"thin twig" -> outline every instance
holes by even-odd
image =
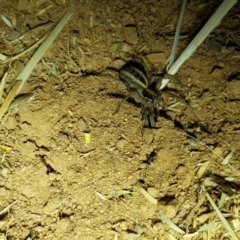
[[[30,47],[24,51],[14,56],[7,59],[8,60],[1,62],[4,64],[10,61],[13,61],[20,58],[20,57],[24,55],[28,52],[36,48],[46,39],[49,34],[48,32],[47,34],[46,34],[39,40]]]
[[[228,222],[223,215],[215,203],[212,198],[206,190],[204,186],[202,184],[202,188],[204,192],[205,192],[208,199],[211,205],[215,211],[221,221],[223,225],[229,233],[230,234],[232,239],[234,240],[238,240],[238,238],[231,227]]]
[[[41,45],[33,55],[25,67],[22,71],[13,82],[11,86],[11,92],[10,90],[8,97],[7,95],[8,101],[4,101],[4,102],[0,109],[0,120],[1,120],[15,96],[19,93],[27,80],[31,74],[36,65],[44,55],[45,53],[56,38],[62,29],[68,22],[72,16],[74,14],[70,12],[67,12],[54,29],[48,37],[45,42],[41,44]],[[20,82],[20,84],[17,83]]]
[[[2,215],[8,211],[9,211],[9,210],[12,206],[18,202],[18,200],[16,200],[10,204],[6,207],[0,212],[0,215]]]

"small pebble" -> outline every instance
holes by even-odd
[[[112,228],[112,226],[111,221],[110,223],[109,221],[105,223],[105,227],[108,229]]]
[[[2,176],[3,175],[5,177],[8,175],[6,174],[10,171],[6,168],[2,168],[0,172]]]
[[[8,116],[8,117],[5,123],[5,127],[9,130],[15,129],[17,126],[17,122],[15,116]]]
[[[223,151],[220,147],[215,147],[217,148],[214,148],[213,152],[218,155],[222,155]]]
[[[120,139],[117,143],[117,145],[116,143],[117,148],[123,149],[126,145],[128,142],[124,139]]]
[[[222,45],[221,43],[217,41],[213,38],[208,40],[208,44],[210,48],[215,54],[219,54],[221,53]]]
[[[141,163],[139,166],[140,169],[145,169],[147,166],[147,164],[145,163]]]
[[[215,68],[211,73],[211,77],[216,78],[217,78],[221,77],[223,72],[222,68]]]
[[[90,27],[95,27],[101,24],[101,21],[99,17],[97,15],[96,17],[92,17],[92,23],[91,21],[92,26]]]
[[[191,146],[196,147],[199,145],[199,141],[196,139],[189,137],[187,137],[187,141]]]
[[[185,166],[181,164],[181,165],[178,166],[176,170],[176,171],[178,175],[182,175],[182,174],[187,172],[187,170]]]
[[[141,236],[140,234],[134,233],[127,233],[128,238],[131,239],[135,239]]]
[[[152,197],[157,198],[159,194],[159,192],[156,188],[152,187],[149,187],[148,189],[147,187],[147,191]]]
[[[118,70],[121,68],[122,68],[123,65],[126,64],[126,63],[127,62],[122,59],[117,59],[113,61],[110,66]]]
[[[138,224],[135,224],[133,228],[134,231],[140,235],[146,231],[146,228]]]
[[[133,49],[132,48],[129,44],[125,43],[123,45],[122,43],[121,50],[124,52],[129,52]]]
[[[143,57],[143,60],[146,65],[149,64],[150,64],[149,70],[150,69],[152,69],[158,73],[160,73],[164,72],[166,66],[166,62],[167,60],[165,54],[166,53],[152,53]]]
[[[56,148],[57,144],[56,140],[52,138],[51,137],[50,142],[49,144],[51,148]]]
[[[234,46],[230,47],[223,46],[221,50],[221,53],[224,54],[228,54],[234,51],[235,49],[235,47]]]
[[[138,35],[137,30],[135,26],[126,26],[125,29],[125,33],[126,41],[131,44],[137,44],[138,42]]]
[[[153,129],[146,129],[144,133],[144,134],[143,138],[146,143],[147,145],[148,143],[148,145],[152,143],[154,138],[154,134],[152,130]]]
[[[119,225],[119,228],[120,226],[121,230],[126,231],[128,227],[127,228],[127,224],[126,221],[122,221]]]
[[[229,82],[228,81],[227,87],[227,91],[228,95],[232,95],[234,97],[239,97],[240,95],[240,80],[233,80]]]
[[[157,232],[164,228],[164,225],[160,222],[158,222],[154,224],[152,228],[153,228],[153,230]]]
[[[176,207],[178,206],[172,205],[159,205],[159,209],[166,217],[170,218],[170,219],[175,217],[177,213],[178,208]]]
[[[86,123],[83,119],[79,119],[78,123],[77,124],[80,131],[83,132],[86,130]]]

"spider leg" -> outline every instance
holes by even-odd
[[[155,115],[154,109],[151,107],[147,107],[143,105],[142,104],[142,109],[141,111],[143,119],[143,123],[144,127],[149,127],[154,128],[156,126]]]
[[[120,104],[116,110],[113,115],[117,114],[119,112],[123,105],[126,101],[127,100],[130,98],[134,99],[136,103],[140,103],[142,102],[142,98],[141,94],[136,90],[138,89],[133,88],[129,89],[131,88],[127,89],[129,90],[129,92],[128,96],[123,99]]]
[[[124,98],[119,105],[113,114],[114,115],[118,113],[121,109],[124,103],[125,103],[129,96],[128,96]]]
[[[176,98],[186,106],[192,114],[197,122],[200,122],[200,120],[197,116],[192,107],[181,97],[171,93],[167,92],[162,92],[162,94],[166,94],[164,95],[171,97]]]

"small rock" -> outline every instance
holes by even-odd
[[[220,78],[221,77],[223,72],[222,68],[220,68],[216,67],[211,73],[211,77],[218,78]]]
[[[167,197],[162,199],[159,201],[159,209],[166,217],[170,218],[170,219],[175,217],[177,213],[178,209],[178,205],[179,205],[177,200],[175,198],[171,197]]]
[[[86,128],[86,123],[83,119],[79,119],[78,123],[78,127],[81,132],[84,132],[85,131],[87,127]]]
[[[238,79],[234,80],[233,80],[228,83],[227,88],[228,95],[230,95],[234,97],[240,97],[240,80],[236,80]]]
[[[221,50],[221,53],[224,54],[229,54],[235,51],[235,47],[234,46],[228,47],[223,46]]]
[[[121,50],[124,52],[129,52],[133,49],[132,48],[129,44],[125,43],[123,45],[122,43]]]
[[[117,148],[123,149],[126,145],[128,142],[124,139],[120,139],[117,143],[117,145],[116,143]]]
[[[2,168],[0,172],[2,176],[3,175],[5,177],[7,177],[7,174],[9,170],[6,168]]]
[[[153,129],[146,129],[144,133],[143,138],[146,143],[147,145],[148,143],[148,145],[152,143],[154,138],[154,134]]]
[[[138,42],[138,35],[137,30],[135,26],[126,26],[125,29],[125,33],[126,41],[131,44],[137,44]]]
[[[217,41],[213,38],[209,39],[207,44],[208,44],[210,48],[215,54],[219,54],[221,53],[222,45],[221,43]]]
[[[214,148],[213,152],[218,155],[222,155],[223,151],[220,147],[215,147],[217,148]]]
[[[107,222],[104,224],[105,228],[110,229],[112,228],[112,226],[111,222],[107,221],[109,222]]]
[[[67,142],[69,142],[68,135],[67,133],[60,131],[58,134],[58,138],[62,141]]]
[[[198,146],[200,142],[198,142],[200,141],[194,138],[188,137],[187,136],[187,141],[191,146],[196,147]]]
[[[64,91],[58,91],[59,96],[62,96],[66,93]]]
[[[149,54],[143,57],[143,60],[145,64],[148,69],[148,70],[152,70],[154,73],[158,73],[159,74],[164,72],[166,67],[166,61],[167,61],[166,57],[164,53],[151,53],[153,54]]]
[[[56,148],[57,147],[57,143],[55,139],[53,138],[51,138],[49,144],[50,147],[52,148]]]
[[[159,192],[156,188],[152,187],[149,187],[148,189],[147,187],[147,191],[152,197],[157,198],[159,194]]]
[[[224,63],[223,62],[219,62],[218,65],[220,68],[224,68]]]
[[[41,226],[37,226],[33,228],[33,230],[39,233],[40,232],[45,232],[46,230],[46,228]]]
[[[106,31],[106,39],[108,43],[112,43],[113,39],[112,32],[110,31]]]
[[[127,233],[128,240],[129,239],[135,239],[140,237],[142,235],[135,233]]]
[[[49,173],[49,180],[51,181],[55,181],[55,180],[59,181],[61,179],[61,175],[59,174],[53,173]]]
[[[58,209],[61,205],[61,201],[59,199],[55,198],[53,199],[49,199],[47,203],[43,208],[43,213],[48,214],[50,214]]]
[[[128,227],[127,228],[127,224],[126,221],[122,221],[119,225],[120,229],[124,231],[126,231]]]
[[[177,167],[176,171],[178,175],[183,175],[181,174],[187,173],[187,171],[186,167],[182,164],[181,164]]]
[[[110,65],[110,67],[111,67],[118,70],[123,67],[124,63],[125,65],[126,63],[127,62],[122,59],[117,59],[113,61]]]
[[[163,223],[159,222],[158,222],[154,224],[152,228],[153,228],[153,230],[157,232],[164,228],[164,227]]]
[[[17,127],[17,123],[15,117],[16,116],[8,116],[8,117],[5,123],[5,127],[9,130],[14,129]]]
[[[96,17],[92,17],[91,26],[91,27],[95,27],[101,24],[101,21],[99,17],[97,15]]]
[[[141,163],[139,166],[140,169],[145,169],[147,166],[147,164],[145,163]]]
[[[175,217],[177,213],[177,207],[172,205],[163,205],[159,207],[159,209],[166,217],[170,218],[170,219]]]
[[[168,111],[167,113],[168,117],[169,117],[173,120],[175,120],[177,115],[176,112],[172,111]]]
[[[134,231],[140,235],[146,231],[146,228],[138,224],[135,224],[133,228]]]

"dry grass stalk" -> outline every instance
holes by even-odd
[[[8,211],[9,211],[9,210],[12,206],[18,202],[18,200],[16,200],[10,204],[1,211],[0,210],[0,215],[2,215]]]
[[[6,99],[0,109],[0,121],[6,112],[7,111],[9,106],[14,98],[21,90],[27,80],[31,74],[36,65],[41,59],[50,46],[56,38],[62,29],[68,22],[72,16],[74,14],[70,12],[67,12],[47,38],[45,42],[39,47],[20,74],[17,77],[14,81],[11,86],[11,89]]]
[[[221,212],[209,194],[206,190],[204,186],[202,184],[202,188],[203,190],[206,194],[206,196],[210,203],[213,208],[221,221],[226,230],[228,231],[230,235],[233,240],[238,240],[238,238],[233,230]]]

